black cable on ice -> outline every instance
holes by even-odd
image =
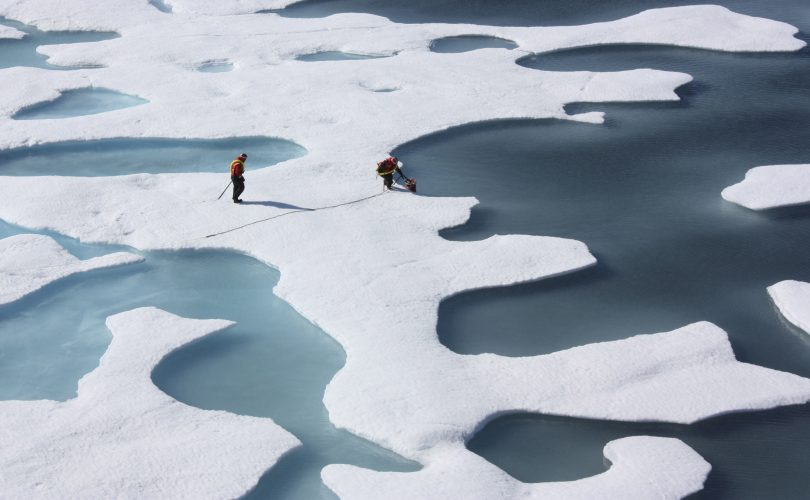
[[[357,203],[383,195],[385,192],[380,193],[356,200],[339,204],[309,209],[310,208],[304,208],[293,210],[280,214],[252,222],[220,232],[219,232],[204,236],[208,238],[236,231],[244,228],[253,225],[296,213],[315,211],[336,208]]]

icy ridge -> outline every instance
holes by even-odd
[[[50,237],[42,235],[25,234],[0,239],[0,305],[8,304],[34,292],[55,281],[77,273],[141,262],[143,258],[135,254],[124,252],[118,252],[86,260],[80,260],[69,253]]]
[[[810,283],[792,280],[786,280],[775,284],[767,288],[769,294],[783,316],[793,324],[810,335]]]
[[[230,498],[244,494],[254,487],[260,476],[284,454],[300,444],[298,440],[268,419],[236,415],[225,412],[200,410],[177,402],[156,388],[150,380],[152,368],[166,355],[181,346],[231,325],[229,321],[185,319],[154,308],[142,308],[108,317],[107,324],[113,335],[113,339],[99,366],[80,381],[77,398],[62,403],[51,401],[0,401],[0,425],[6,431],[0,434],[0,489],[7,498]]]
[[[810,164],[795,164],[793,165],[776,165],[756,167],[747,172],[743,181],[728,187],[722,191],[722,197],[726,200],[754,210],[759,210],[810,203]]]

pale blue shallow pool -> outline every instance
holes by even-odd
[[[271,293],[279,278],[279,273],[254,259],[229,252],[145,252],[145,262],[110,270],[100,270],[61,280],[21,301],[0,308],[0,399],[68,399],[75,396],[78,378],[95,368],[111,337],[103,322],[109,315],[143,306],[155,306],[186,317],[236,320],[237,326],[203,339],[169,356],[153,373],[154,382],[168,394],[200,408],[221,409],[243,414],[272,418],[304,443],[304,447],[284,458],[277,468],[265,476],[251,497],[307,499],[335,497],[320,483],[320,469],[328,463],[349,463],[381,470],[415,470],[418,465],[331,425],[322,402],[324,387],[345,362],[345,354],[336,342]],[[86,258],[127,248],[83,244],[62,236],[49,233],[74,254]],[[0,222],[0,238],[28,231]]]
[[[53,65],[47,62],[47,57],[37,52],[37,47],[44,45],[96,42],[117,38],[119,34],[112,32],[71,31],[59,31],[53,32],[41,31],[35,28],[16,21],[0,18],[0,24],[12,27],[25,33],[24,39],[0,39],[0,69],[17,66],[35,67],[53,70],[69,70],[78,68]]]
[[[83,88],[63,92],[54,100],[34,104],[20,110],[11,117],[15,120],[22,120],[59,119],[90,115],[146,104],[148,101],[139,97],[118,92],[113,90],[102,88]]]
[[[70,176],[110,176],[143,173],[221,172],[227,177],[229,163],[241,152],[246,152],[249,156],[246,166],[248,171],[303,156],[307,152],[304,148],[290,141],[264,137],[235,137],[223,139],[190,139],[128,138],[85,141],[73,141],[0,151],[0,175],[25,176],[57,175]]]

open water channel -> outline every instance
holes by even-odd
[[[481,202],[467,226],[444,232],[446,238],[472,241],[496,233],[524,233],[570,237],[586,242],[600,261],[595,268],[534,284],[464,294],[442,303],[438,328],[442,343],[460,353],[493,352],[510,356],[533,355],[589,343],[673,329],[698,320],[711,320],[728,331],[738,359],[810,377],[810,342],[805,334],[785,324],[769,301],[764,287],[786,278],[810,281],[810,208],[795,208],[755,213],[723,201],[719,192],[757,165],[810,162],[810,60],[807,49],[795,54],[740,55],[657,47],[627,46],[575,50],[523,58],[519,64],[536,69],[604,71],[645,67],[689,72],[696,80],[680,90],[681,103],[632,105],[571,105],[570,110],[596,109],[608,111],[608,122],[601,126],[553,121],[504,122],[463,127],[403,145],[397,152],[426,195],[477,196]],[[152,378],[166,393],[195,406],[273,418],[306,444],[263,478],[252,497],[330,499],[318,476],[321,466],[342,461],[381,470],[416,470],[416,465],[330,425],[321,401],[325,385],[345,361],[339,345],[271,294],[279,274],[255,260],[227,252],[153,252],[140,264],[68,278],[0,311],[0,397],[6,399],[70,398],[78,378],[94,367],[110,339],[103,322],[109,314],[149,304],[184,316],[227,318],[238,325],[171,354],[155,371]],[[680,437],[714,466],[702,498],[808,498],[810,490],[804,455],[810,444],[810,408],[803,406],[726,416],[689,426],[599,422],[538,415],[512,415],[495,420],[470,441],[469,448],[523,481],[572,480],[604,471],[601,449],[608,440],[627,435],[650,434]],[[587,0],[536,2],[387,2],[382,6],[361,0],[309,2],[282,15],[323,15],[337,11],[371,11],[405,22],[471,22],[512,25],[574,24],[622,17],[652,7],[694,2],[639,1],[597,2]],[[721,2],[738,11],[783,20],[810,31],[810,13],[800,0],[758,1]],[[83,245],[54,234],[66,248],[83,258],[121,249]],[[144,148],[117,155],[122,144],[105,143],[98,154],[133,158],[142,165],[150,163]],[[70,155],[78,145],[48,147],[32,154]],[[4,224],[0,237],[27,231]],[[96,154],[82,149],[80,163]],[[3,162],[23,161],[10,152]],[[132,172],[124,167],[101,175]]]

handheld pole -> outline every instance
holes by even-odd
[[[221,198],[227,190],[231,185],[232,184],[232,180],[231,180],[223,191],[219,196],[217,199],[217,200],[221,199]]]

